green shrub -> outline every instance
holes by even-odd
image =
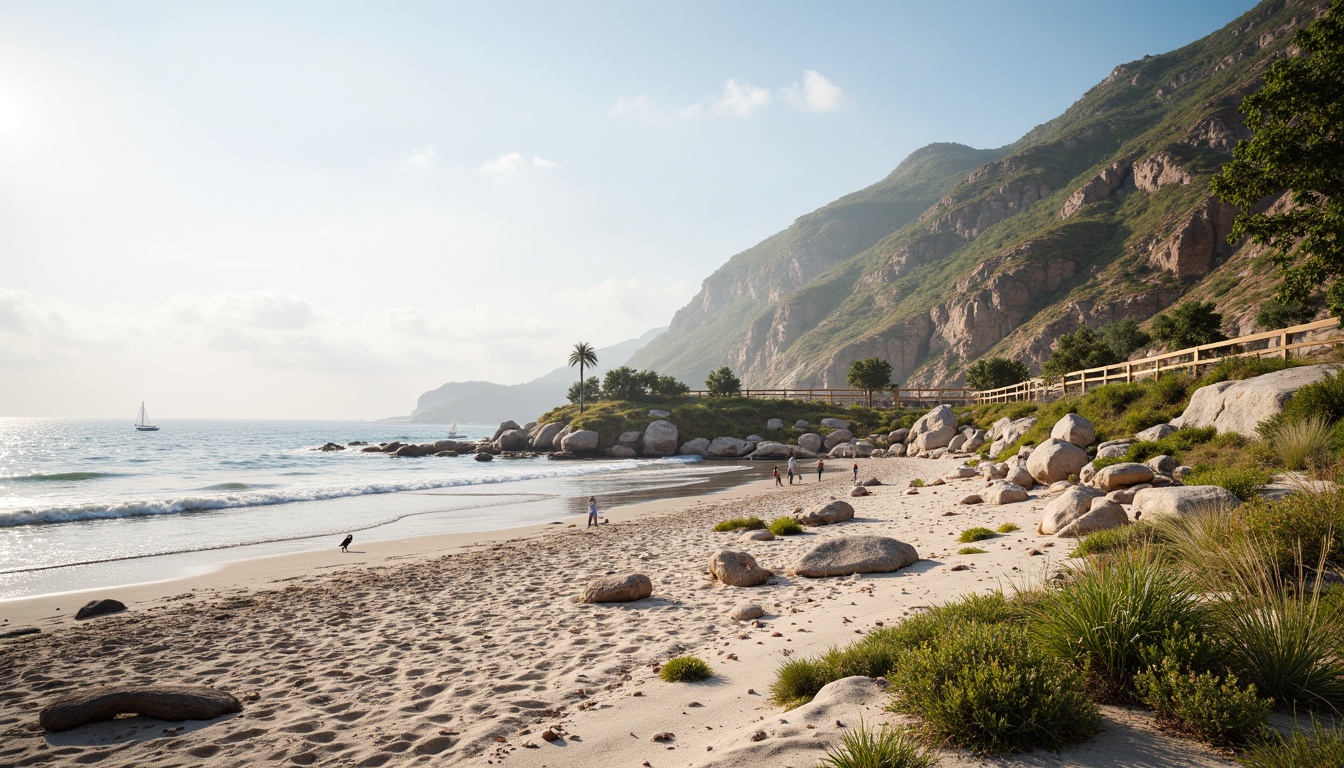
[[[1258,467],[1241,465],[1243,466],[1197,466],[1194,472],[1185,482],[1192,485],[1209,485],[1220,486],[1231,492],[1243,501],[1251,501],[1259,496],[1258,490],[1272,480],[1272,474]]]
[[[1302,470],[1325,464],[1328,460],[1335,440],[1335,434],[1331,423],[1321,416],[1309,416],[1297,419],[1285,418],[1282,413],[1263,423],[1259,430],[1272,449],[1275,456],[1288,470]]]
[[[766,524],[761,518],[754,516],[744,518],[735,518],[723,521],[715,525],[713,530],[717,532],[726,532],[738,530],[757,530],[766,528]]]
[[[1130,525],[1097,531],[1087,535],[1079,543],[1070,556],[1075,558],[1127,549],[1138,549],[1151,545],[1154,540],[1154,531],[1150,524],[1140,521]]]
[[[1151,335],[1154,340],[1167,344],[1171,349],[1182,349],[1221,341],[1227,338],[1220,330],[1222,315],[1216,311],[1216,304],[1212,302],[1201,302],[1192,300],[1183,302],[1177,306],[1155,316],[1151,324]]]
[[[1158,441],[1143,441],[1132,444],[1124,457],[1124,461],[1143,462],[1160,455],[1171,455],[1179,460],[1183,452],[1196,446],[1213,440],[1219,436],[1215,427],[1191,428],[1182,429]]]
[[[1344,564],[1344,489],[1308,490],[1296,492],[1278,501],[1258,501],[1242,506],[1238,511],[1240,519],[1250,534],[1266,546],[1270,560],[1282,568],[1288,568],[1300,556],[1302,562],[1313,565],[1324,555],[1326,564],[1338,567]]]
[[[794,518],[786,516],[781,516],[770,522],[769,529],[775,536],[782,536],[799,535],[805,532],[804,526]]]
[[[963,547],[957,550],[957,554],[964,555],[982,554],[986,553],[986,550],[976,547]]]
[[[917,478],[910,481],[910,487],[924,487],[925,483],[921,478]]]
[[[1332,424],[1344,418],[1344,377],[1331,374],[1319,381],[1303,386],[1285,403],[1282,413],[1284,420],[1289,421],[1300,420],[1312,417],[1320,418]]]
[[[1095,704],[1086,696],[1081,675],[1034,645],[1022,628],[1005,624],[989,625],[972,622],[956,628],[940,637],[937,643],[927,643],[904,654],[890,678],[896,693],[891,708],[920,717],[921,727],[935,743],[947,742],[981,753],[1013,752],[1038,747],[1057,749],[1088,738],[1098,729],[1099,718]]]
[[[670,660],[661,668],[660,675],[661,679],[667,682],[690,682],[702,680],[713,676],[713,670],[705,661],[693,656],[682,656]]]
[[[998,533],[1005,534],[1020,530],[1019,526],[1010,522],[1002,524],[996,529]]]
[[[1344,732],[1334,728],[1325,729],[1313,718],[1310,735],[1302,729],[1295,729],[1286,737],[1274,733],[1260,743],[1248,749],[1241,758],[1242,763],[1249,768],[1344,768]]]
[[[1227,381],[1242,380],[1300,365],[1298,361],[1286,361],[1276,357],[1255,358],[1247,357],[1233,357],[1224,359],[1200,375],[1196,387]]]
[[[963,531],[959,536],[958,541],[962,543],[970,543],[994,537],[998,535],[992,530],[984,527],[978,526]]]
[[[775,705],[791,709],[811,701],[818,691],[828,683],[840,678],[831,676],[833,671],[820,659],[808,659],[801,658],[788,661],[781,665],[776,672],[775,679],[770,688],[770,699]]]
[[[1101,696],[1129,699],[1134,676],[1153,660],[1153,650],[1176,633],[1200,632],[1205,619],[1197,592],[1184,576],[1162,567],[1150,553],[1139,550],[1096,561],[1090,560],[1066,573],[1062,586],[1047,595],[1033,612],[1032,629],[1043,647],[1089,673]]]
[[[1120,456],[1116,457],[1105,457],[1092,460],[1093,470],[1099,471],[1104,468],[1112,465],[1127,462],[1128,458],[1125,456]]]
[[[861,722],[858,727],[846,731],[842,738],[840,747],[828,751],[817,768],[932,768],[938,761],[938,756],[904,733],[886,725],[877,730],[871,729]]]
[[[1257,697],[1254,685],[1242,687],[1233,674],[1220,678],[1209,672],[1195,672],[1171,657],[1165,657],[1161,662],[1136,676],[1135,687],[1140,699],[1153,708],[1160,719],[1165,720],[1215,746],[1237,746],[1263,736],[1267,726],[1267,716],[1273,701]]]

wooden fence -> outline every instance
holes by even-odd
[[[1128,382],[1177,370],[1195,373],[1230,357],[1279,357],[1285,360],[1296,350],[1344,344],[1344,334],[1328,332],[1339,329],[1339,320],[1330,318],[1311,323],[1250,335],[1106,366],[1071,372],[1052,382],[1039,377],[1003,388],[981,391],[965,387],[925,388],[898,388],[873,392],[872,404],[883,406],[928,407],[941,404],[963,405],[1033,400],[1051,400],[1072,392],[1085,393],[1088,389],[1115,382]],[[860,389],[785,388],[781,389],[743,389],[740,396],[767,399],[799,399],[841,404],[869,403],[868,392]],[[708,390],[693,390],[690,395],[707,396]]]

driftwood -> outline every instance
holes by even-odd
[[[135,714],[156,719],[171,721],[211,719],[222,715],[241,711],[242,706],[238,699],[230,694],[204,686],[176,685],[146,685],[142,686],[94,686],[60,698],[43,708],[39,716],[39,724],[48,731],[65,731],[88,723],[112,719],[121,714]]]

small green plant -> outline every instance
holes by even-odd
[[[1135,685],[1139,698],[1154,709],[1159,718],[1215,746],[1237,746],[1263,737],[1267,724],[1267,716],[1274,701],[1258,697],[1254,686],[1240,686],[1234,674],[1220,678],[1210,672],[1196,673],[1169,655],[1156,665],[1136,676]]]
[[[957,550],[957,553],[961,555],[966,555],[983,554],[987,552],[986,550],[976,547],[971,547],[963,547]]]
[[[828,751],[817,768],[932,768],[938,761],[938,756],[903,732],[886,725],[874,730],[861,721],[858,726],[847,731],[843,736],[839,747]]]
[[[1243,501],[1250,501],[1259,497],[1259,489],[1270,482],[1272,475],[1268,471],[1252,466],[1212,466],[1200,465],[1186,481],[1189,485],[1209,485],[1220,486],[1231,492]]]
[[[1019,526],[1010,522],[1002,524],[997,528],[997,532],[1001,534],[1006,534],[1020,530]]]
[[[1248,749],[1241,758],[1242,763],[1249,768],[1344,768],[1344,731],[1334,728],[1325,728],[1313,717],[1311,731],[1295,727],[1288,736],[1274,734]]]
[[[1344,564],[1344,489],[1306,490],[1293,493],[1278,502],[1258,501],[1239,508],[1239,515],[1248,532],[1267,547],[1269,558],[1281,568],[1289,568],[1299,556],[1302,562],[1314,564],[1324,556],[1326,564],[1337,567]]]
[[[909,486],[918,488],[925,486],[925,482],[922,478],[917,478],[910,481]]]
[[[1328,375],[1323,379],[1299,388],[1285,404],[1282,414],[1285,421],[1301,420],[1313,417],[1322,419],[1331,424],[1344,418],[1344,376]]]
[[[757,530],[766,528],[766,524],[761,518],[754,516],[744,518],[735,518],[723,521],[715,525],[713,530],[717,532],[728,532],[738,530]]]
[[[662,680],[669,682],[692,682],[706,679],[713,676],[713,671],[709,664],[695,656],[684,656],[672,659],[664,664],[659,674]]]
[[[1262,431],[1274,454],[1287,470],[1301,470],[1326,463],[1330,455],[1335,431],[1330,422],[1317,414],[1298,419],[1281,418],[1282,414],[1262,426]]]
[[[1086,536],[1069,556],[1078,558],[1126,549],[1139,549],[1150,545],[1154,540],[1154,533],[1151,525],[1142,521],[1130,525],[1097,531]]]
[[[803,525],[794,518],[786,516],[781,516],[770,522],[769,529],[775,536],[787,536],[803,534],[805,529]]]
[[[958,540],[961,543],[971,543],[995,537],[997,535],[993,530],[981,526],[977,526],[964,531],[959,535]]]
[[[1022,628],[1005,624],[988,625],[973,622],[956,627],[938,638],[938,642],[925,644],[904,654],[889,678],[896,693],[891,709],[919,716],[922,730],[935,742],[948,742],[982,754],[1012,752],[1038,747],[1057,749],[1091,736],[1098,728],[1099,717],[1095,704],[1087,697],[1082,676],[1032,643]]]

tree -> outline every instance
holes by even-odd
[[[602,387],[602,398],[610,400],[634,400],[643,399],[645,392],[646,381],[640,373],[627,366],[621,366],[607,372],[603,378]]]
[[[1263,304],[1254,319],[1256,327],[1263,332],[1311,322],[1322,306],[1322,297],[1318,294],[1312,294],[1304,297],[1300,296],[1285,297],[1278,295]]]
[[[670,399],[680,397],[689,393],[689,386],[670,376],[662,376],[654,374],[652,383],[648,387],[649,393],[659,398]]]
[[[851,363],[847,376],[848,383],[853,387],[866,391],[868,406],[872,406],[872,394],[874,390],[885,389],[891,386],[892,367],[890,363],[880,358],[869,358],[861,360],[857,360]]]
[[[719,397],[735,395],[741,391],[741,382],[729,367],[725,366],[710,373],[706,381],[706,387],[710,396]]]
[[[1277,295],[1287,301],[1306,297],[1325,282],[1344,275],[1344,115],[1344,0],[1334,0],[1325,14],[1295,34],[1292,42],[1303,54],[1279,59],[1266,70],[1262,88],[1242,100],[1241,109],[1252,136],[1235,146],[1232,159],[1212,180],[1212,189],[1220,198],[1242,210],[1233,223],[1229,243],[1248,235],[1254,243],[1275,249],[1275,261],[1285,272]],[[1327,293],[1327,303],[1332,313],[1344,319],[1344,281],[1336,280]],[[1290,204],[1264,210],[1261,201],[1286,189],[1290,194]]]
[[[1111,350],[1119,361],[1127,360],[1134,351],[1148,345],[1152,342],[1151,336],[1140,329],[1136,321],[1130,318],[1125,318],[1105,324],[1098,328],[1097,335]]]
[[[1181,349],[1221,341],[1227,338],[1220,330],[1222,315],[1215,311],[1216,305],[1212,302],[1186,301],[1166,313],[1159,314],[1154,319],[1152,325],[1152,337],[1156,340],[1176,349]]]
[[[1056,348],[1042,368],[1042,373],[1048,378],[1053,379],[1074,371],[1099,367],[1116,363],[1118,359],[1112,351],[1090,327],[1082,326],[1072,333],[1060,335]]]
[[[599,380],[595,375],[582,381],[571,385],[568,391],[567,397],[570,403],[580,403],[586,400],[589,401],[601,398],[601,385]]]
[[[585,366],[595,366],[598,361],[595,350],[586,342],[580,342],[575,344],[568,360],[569,367],[577,366],[580,368],[579,381],[584,382]],[[581,387],[579,394],[580,414],[584,409],[585,391],[586,387]]]
[[[1030,378],[1030,372],[1027,366],[1021,362],[1000,357],[992,357],[979,360],[968,367],[966,374],[967,386],[979,390],[997,389],[1019,383]]]

